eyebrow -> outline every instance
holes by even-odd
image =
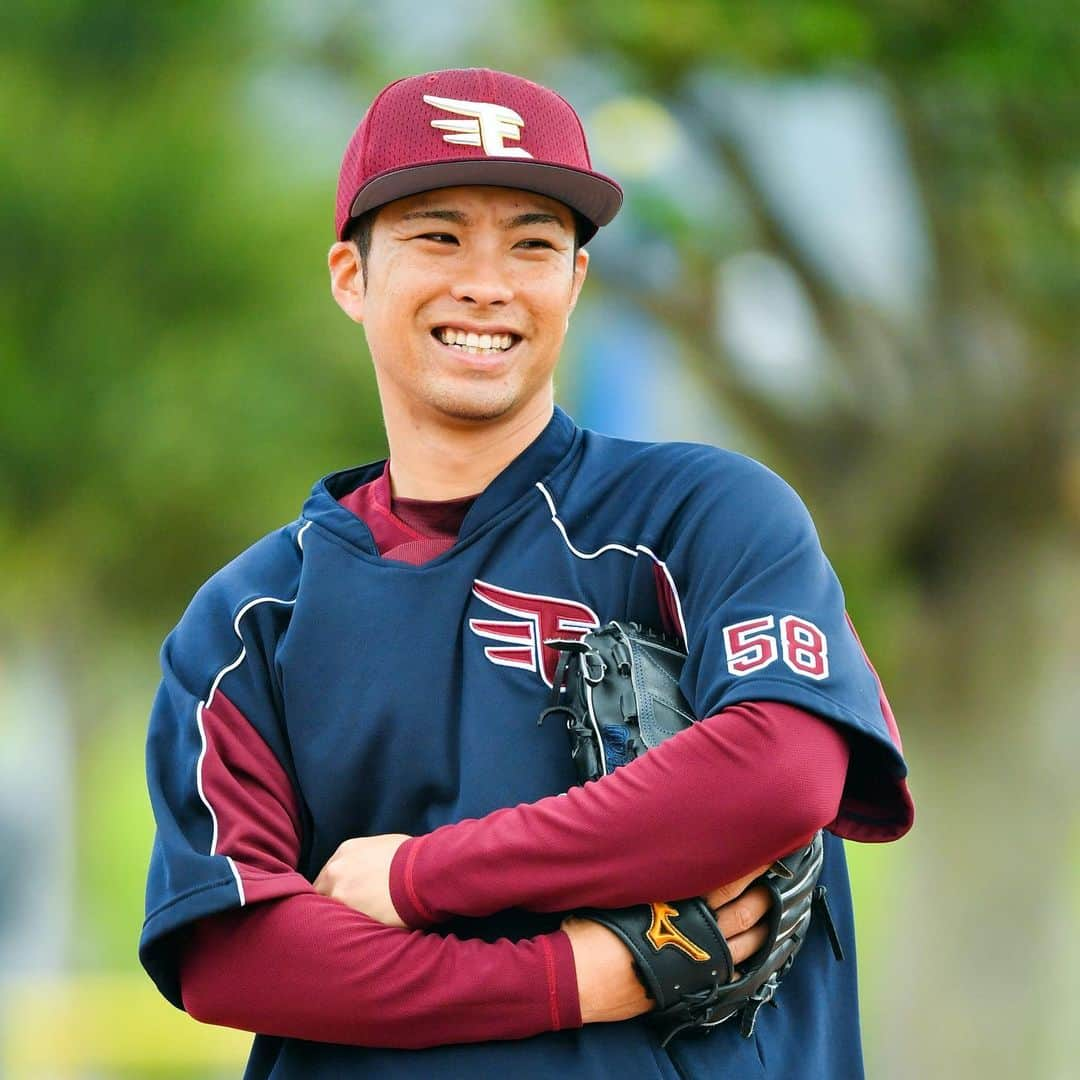
[[[402,215],[400,221],[406,221],[420,219],[437,219],[465,226],[468,222],[468,216],[459,211],[438,209],[422,209],[408,212]]]
[[[429,219],[444,221],[464,226],[470,223],[468,215],[460,211],[447,209],[430,208],[406,212],[401,218],[402,222],[414,220]],[[503,227],[508,230],[521,227],[543,224],[553,224],[565,227],[566,223],[557,215],[547,212],[536,211],[519,214],[505,221]]]
[[[565,222],[557,215],[547,212],[528,212],[516,216],[508,221],[505,227],[509,229],[525,226],[540,224],[553,224],[565,226]]]

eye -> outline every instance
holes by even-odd
[[[540,250],[547,249],[554,250],[554,246],[550,241],[540,238],[529,238],[518,242],[516,246],[530,250]]]
[[[452,234],[435,232],[421,234],[417,238],[419,239],[432,241],[439,244],[457,244],[457,238]]]

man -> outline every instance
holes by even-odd
[[[873,672],[844,616],[842,595],[800,501],[780,479],[750,460],[700,445],[630,443],[583,431],[554,406],[552,377],[589,260],[582,246],[620,207],[618,185],[592,170],[578,116],[556,93],[505,73],[469,69],[416,76],[383,89],[353,136],[342,164],[329,276],[336,303],[366,331],[386,425],[390,459],[320,480],[297,521],[263,539],[205,584],[163,649],[164,678],[151,721],[147,767],[157,826],[140,957],[166,997],[202,1020],[256,1031],[247,1077],[336,1077],[853,1077],[861,1074],[850,901],[839,835],[872,841],[899,837],[913,820],[897,732]],[[828,825],[823,877],[848,962],[835,962],[819,921],[749,1040],[729,1024],[661,1046],[644,1016],[651,1006],[621,941],[597,923],[567,912],[707,894],[738,965],[762,945],[768,901],[751,883],[763,867]],[[551,638],[575,636],[616,617],[667,629],[689,647],[681,686],[701,722],[600,781],[576,788],[564,730],[536,723],[555,677]]]

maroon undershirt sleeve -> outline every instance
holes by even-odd
[[[823,719],[782,703],[742,703],[704,720],[600,780],[559,795],[452,824],[405,842],[394,857],[390,874],[390,895],[404,923],[423,927],[457,915],[481,917],[514,906],[545,913],[583,906],[612,907],[698,895],[738,878],[797,847],[838,815],[849,752],[843,736]]]
[[[558,932],[515,943],[504,939],[493,944],[383,926],[338,902],[311,892],[235,910],[200,920],[183,952],[180,983],[186,1011],[200,1021],[261,1033],[316,1041],[403,1048],[525,1037],[581,1025],[572,948],[566,934]]]
[[[206,743],[201,773],[202,790],[219,823],[216,854],[232,858],[247,905],[197,921],[183,944],[180,961],[181,993],[186,1010],[198,1020],[250,1031],[311,1040],[412,1048],[450,1043],[519,1038],[581,1025],[575,966],[569,939],[560,931],[524,941],[489,943],[387,927],[319,893],[295,870],[300,853],[299,816],[293,785],[272,752],[238,707],[219,689],[201,714]]]

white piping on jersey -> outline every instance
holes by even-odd
[[[246,645],[243,640],[240,625],[245,614],[254,607],[263,603],[275,603],[290,607],[296,603],[296,596],[290,600],[266,596],[251,600],[240,609],[233,621],[233,629],[241,644],[240,652],[234,660],[220,669],[212,681],[210,689],[205,699],[197,704],[195,718],[201,741],[201,748],[196,767],[196,785],[200,799],[210,815],[212,826],[212,834],[209,855],[216,856],[219,834],[218,817],[205,792],[203,781],[203,766],[208,747],[203,717],[203,710],[210,706],[224,676],[239,667],[246,657]],[[241,907],[246,906],[246,897],[239,871],[232,857],[224,856],[234,877]],[[299,531],[295,539],[299,548],[303,552],[302,536],[312,522],[308,522]]]
[[[582,552],[571,542],[564,524],[558,516],[553,497],[542,482],[536,482],[536,486],[544,497],[550,510],[552,520],[572,554],[583,560],[590,560],[610,551],[616,551],[635,558],[642,554],[647,555],[660,569],[664,575],[675,603],[679,626],[684,646],[689,647],[688,639],[680,597],[673,578],[666,564],[648,546],[638,544],[634,549],[615,542],[605,544],[592,553]]]
[[[241,877],[237,867],[232,857],[225,856],[227,862],[232,872],[236,885],[239,899],[240,907],[246,906],[246,896]]]
[[[202,745],[197,764],[196,779],[198,793],[201,800],[211,816],[212,826],[212,838],[209,853],[212,857],[216,853],[218,834],[218,822],[216,814],[205,794],[202,777],[203,762],[207,751],[207,742],[202,715],[204,707],[204,702],[199,701],[196,711],[196,720]],[[236,884],[241,908],[246,905],[246,898],[239,872],[232,858],[228,856],[224,856],[234,877]]]

